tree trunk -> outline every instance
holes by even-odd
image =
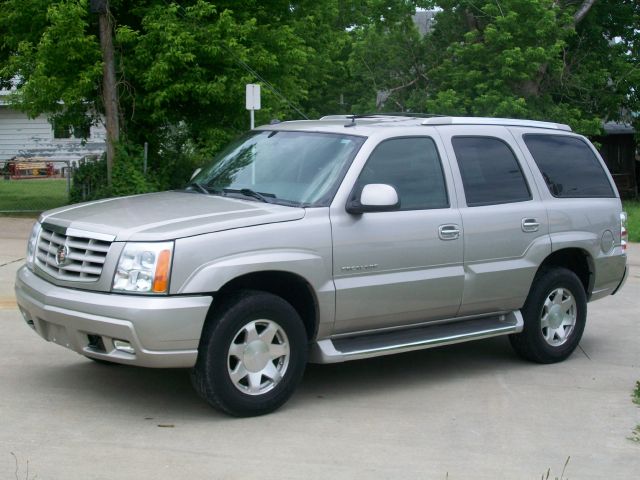
[[[111,18],[107,5],[107,12],[99,14],[100,41],[103,59],[103,92],[102,92],[106,121],[106,130],[107,178],[109,187],[112,182],[112,178],[113,164],[115,156],[115,146],[119,139],[119,124],[118,101],[116,82]]]

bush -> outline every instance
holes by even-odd
[[[81,162],[79,166],[73,170],[73,179],[69,197],[70,203],[75,203],[103,198],[110,196],[110,192],[106,183],[107,174],[106,159],[103,157],[94,161],[88,160]]]
[[[116,148],[116,154],[112,174],[112,184],[110,188],[107,184],[107,170],[106,159],[104,155],[99,159],[93,161],[87,160],[80,164],[75,170],[73,176],[73,181],[70,193],[70,201],[73,203],[117,196],[124,196],[151,192],[159,190],[159,185],[156,179],[149,173],[146,177],[143,172],[143,154],[141,148],[121,142]]]

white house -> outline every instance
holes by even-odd
[[[45,115],[41,115],[31,120],[25,113],[15,110],[9,105],[7,97],[11,92],[4,90],[0,90],[0,167],[14,157],[32,158],[56,160],[76,161],[87,155],[100,155],[106,150],[105,141],[106,131],[102,124],[91,126],[88,138],[83,141],[81,132],[74,132],[72,128],[61,126],[54,128]]]

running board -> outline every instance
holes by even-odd
[[[521,332],[523,328],[523,319],[520,311],[514,311],[508,314],[497,316],[471,319],[442,324],[437,324],[351,337],[319,340],[312,345],[309,361],[313,363],[335,363],[424,349]]]

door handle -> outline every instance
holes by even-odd
[[[441,240],[451,240],[458,239],[460,235],[461,231],[460,226],[453,224],[445,224],[447,225],[442,225],[438,227],[438,235]]]
[[[521,223],[521,227],[523,232],[535,232],[539,230],[540,224],[535,218],[524,218]]]

